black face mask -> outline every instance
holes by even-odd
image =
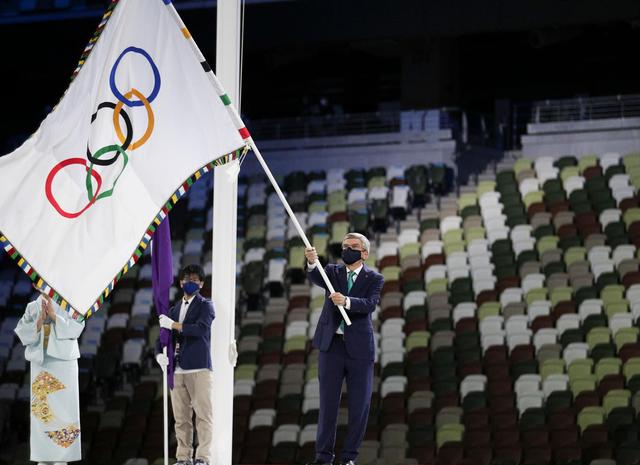
[[[352,249],[350,248],[346,248],[342,250],[341,257],[345,264],[350,265],[354,264],[355,263],[359,260],[361,259],[361,251]]]

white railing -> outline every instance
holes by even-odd
[[[530,123],[540,123],[570,121],[580,121],[602,119],[611,119],[635,117],[640,117],[640,95],[616,95],[618,96],[594,97],[578,98],[558,100],[550,100],[534,102],[531,108]]]

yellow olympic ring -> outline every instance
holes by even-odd
[[[145,144],[153,132],[154,126],[154,115],[151,107],[146,97],[136,89],[132,88],[125,96],[126,99],[130,99],[134,95],[142,102],[147,112],[148,124],[146,131],[140,139],[134,142],[129,146],[129,150],[134,150]],[[122,101],[118,101],[113,114],[113,123],[118,138],[121,144],[123,144],[125,140],[125,136],[122,131],[119,116],[124,104]]]

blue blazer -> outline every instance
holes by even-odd
[[[347,353],[352,359],[374,360],[375,356],[374,334],[371,316],[380,300],[380,295],[384,282],[382,275],[370,269],[364,265],[352,287],[351,292],[347,293],[347,270],[345,265],[330,264],[325,267],[325,271],[336,292],[342,293],[350,298],[350,308],[347,313],[352,322],[351,326],[344,326],[344,340]],[[326,290],[325,301],[313,340],[313,346],[324,352],[328,351],[335,333],[342,319],[341,313],[329,298],[329,293],[317,267],[312,270],[308,271],[307,275],[310,281]]]
[[[211,301],[202,297],[200,294],[196,294],[188,308],[184,319],[182,333],[176,330],[172,330],[172,336],[174,347],[176,342],[180,341],[180,348],[179,365],[183,370],[199,369],[203,368],[212,369],[211,354],[211,326],[215,316],[213,305]],[[169,310],[169,317],[178,323],[182,300],[181,300]],[[159,339],[155,350],[160,351]]]

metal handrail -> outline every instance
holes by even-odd
[[[634,117],[640,117],[640,95],[624,95],[567,99],[538,101],[531,104],[530,122],[539,123],[571,121],[584,121],[600,119],[610,119]]]

